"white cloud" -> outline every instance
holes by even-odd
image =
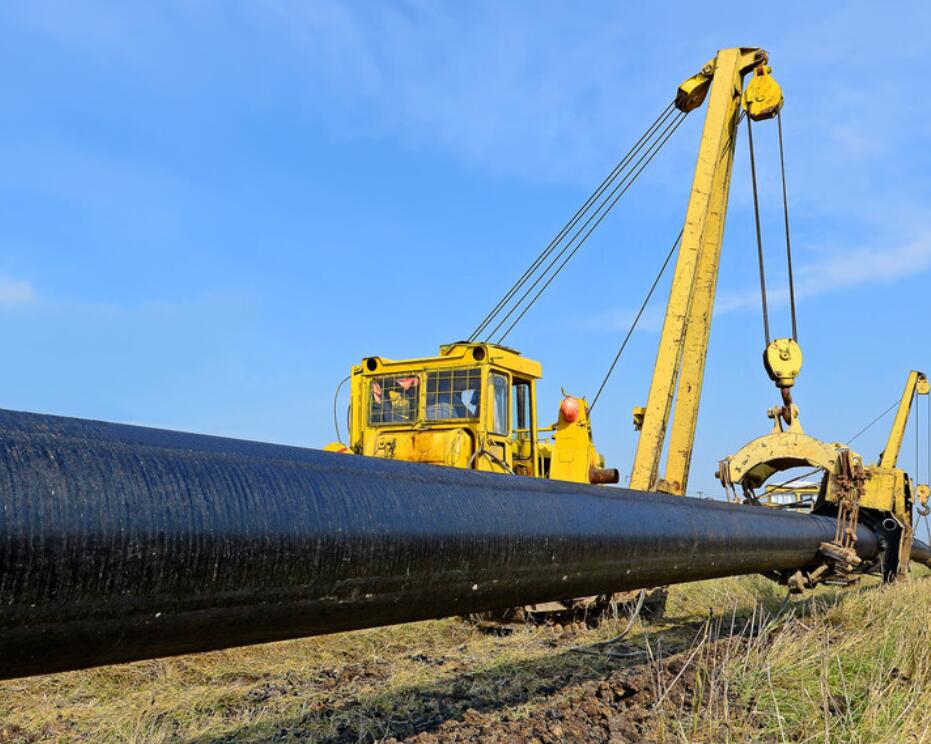
[[[826,255],[808,263],[795,267],[795,291],[797,299],[810,298],[839,290],[878,284],[891,284],[901,279],[928,271],[931,267],[931,230],[912,239],[890,247],[860,247],[848,251],[832,250]],[[757,290],[719,292],[716,304],[716,314],[760,308],[760,296]],[[786,304],[788,297],[787,282],[783,281],[767,286],[770,305],[777,306]]]
[[[28,30],[44,34],[62,44],[99,57],[115,57],[138,60],[145,44],[139,43],[146,33],[151,34],[163,16],[164,11],[144,3],[134,3],[129,7],[112,6],[108,7],[97,7],[93,4],[81,6],[56,0],[20,0],[6,5],[3,10],[6,15]]]
[[[875,283],[891,283],[901,278],[923,272],[931,268],[931,232],[927,232],[902,245],[885,248],[866,248],[835,254],[802,267],[798,273],[798,290],[805,295],[818,294],[835,289]]]
[[[863,247],[844,252],[834,249],[817,259],[795,267],[795,297],[800,300],[842,290],[878,284],[892,284],[901,279],[931,270],[931,230],[912,239],[890,247]],[[627,331],[636,314],[636,309],[614,307],[598,313],[592,317],[572,324],[576,328],[586,331],[615,333]],[[750,281],[752,288],[737,290],[718,290],[715,303],[715,316],[734,312],[758,311],[760,307],[760,296],[755,276]],[[661,329],[665,311],[664,302],[667,294],[658,292],[638,323],[638,329],[656,333]],[[785,306],[788,302],[788,285],[784,276],[775,281],[768,281],[767,294],[770,308]]]
[[[11,307],[20,306],[31,303],[36,300],[36,294],[33,287],[29,282],[0,275],[0,306],[5,307]]]
[[[289,39],[297,46],[310,91],[328,88],[326,117],[337,115],[339,131],[392,137],[410,145],[445,150],[466,163],[488,171],[537,179],[586,184],[602,172],[672,96],[675,84],[632,86],[619,94],[617,80],[630,79],[641,61],[615,51],[632,47],[637,39],[625,9],[593,8],[583,17],[558,6],[536,5],[533,14],[516,5],[479,3],[464,11],[453,5],[406,3],[365,5],[363,10],[327,0],[302,5],[266,0],[258,16],[286,45]],[[642,78],[651,72],[639,69]]]

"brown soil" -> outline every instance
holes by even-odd
[[[604,679],[584,681],[562,690],[557,700],[537,706],[526,716],[515,717],[495,711],[483,713],[470,707],[457,718],[420,726],[421,732],[408,734],[402,741],[418,744],[433,744],[441,742],[536,742],[543,744],[562,742],[611,742],[615,744],[656,741],[652,707],[662,695],[657,683],[661,679],[664,687],[676,678],[676,686],[666,692],[664,700],[677,707],[688,709],[695,687],[695,674],[692,668],[682,669],[687,660],[681,654],[660,665],[659,675],[655,666],[645,664],[619,669],[608,674]],[[388,738],[385,743],[396,744],[399,738]]]

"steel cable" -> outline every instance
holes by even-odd
[[[598,205],[581,226],[542,271],[537,276],[533,282],[512,305],[488,334],[489,339],[497,333],[565,254],[572,248],[566,260],[570,259],[590,234],[633,183],[652,158],[665,143],[686,114],[679,114],[662,132],[658,138],[654,139],[635,163]],[[533,304],[566,262],[565,260],[550,279],[531,301],[524,312]],[[595,224],[573,249],[573,245],[582,233],[597,218]],[[512,324],[499,340],[498,344],[508,335],[514,324]],[[525,313],[521,313],[518,319]]]
[[[853,442],[885,416],[891,411],[898,406],[900,401],[896,400],[878,416],[868,424],[860,430],[852,437],[847,440],[848,444]]]
[[[594,218],[600,210],[604,210],[543,285],[534,295],[496,342],[500,344],[506,338],[585,242],[592,233],[626,192],[686,118],[686,114],[682,114],[669,125],[652,147],[654,151],[645,153],[634,167],[639,169],[632,173],[627,184],[617,194],[620,184],[606,198],[595,212],[557,256],[553,259],[545,270],[504,317],[489,335],[493,335],[517,309],[543,277],[550,271],[559,259]]]
[[[783,199],[788,275],[792,332],[792,339],[798,342],[795,296],[792,258],[788,209],[787,185],[784,160],[784,148],[780,109],[777,115],[778,136]]]
[[[770,345],[770,333],[766,287],[764,258],[762,241],[756,171],[751,119],[747,116],[747,125],[751,171],[756,235],[759,269],[762,310],[766,347]]]
[[[336,433],[336,441],[341,443],[341,437],[338,419],[338,400],[340,392],[344,384],[349,381],[351,376],[348,376],[339,382],[334,395],[333,406],[333,420]],[[351,437],[351,432],[347,432]]]
[[[670,102],[643,134],[573,216],[522,275],[486,316],[468,338],[469,343],[473,341],[481,334],[552,252],[563,239],[575,226],[592,205],[603,193],[642,148],[645,143],[666,121],[674,110],[674,102]]]
[[[664,262],[631,326],[595,395],[589,409],[590,414],[593,410],[595,405],[614,370],[647,305],[671,258],[684,233],[684,228],[679,234]],[[734,129],[728,137],[722,155],[731,147],[733,136],[745,116],[745,112],[740,111]]]
[[[647,306],[682,238],[684,230],[680,231],[654,280],[620,346],[589,407],[589,415],[592,412],[598,400],[617,364]]]

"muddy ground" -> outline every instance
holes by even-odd
[[[695,694],[695,672],[686,668],[681,655],[660,664],[661,674],[644,664],[609,671],[603,678],[581,681],[558,679],[551,681],[555,688],[563,685],[562,694],[539,704],[531,713],[513,718],[507,715],[490,714],[470,706],[460,716],[446,719],[440,709],[432,720],[410,722],[408,731],[400,731],[385,741],[391,744],[400,741],[422,744],[436,744],[440,742],[539,742],[543,744],[562,742],[611,742],[615,744],[658,741],[666,726],[657,727],[654,706],[661,697],[673,705],[689,707]],[[665,689],[674,678],[677,683],[670,689]]]

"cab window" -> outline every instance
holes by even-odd
[[[478,419],[481,401],[481,369],[467,369],[441,370],[426,373],[426,419],[430,421],[445,420]]]
[[[389,424],[415,422],[418,416],[418,399],[420,387],[420,377],[416,375],[399,375],[373,377],[370,384],[368,415],[369,425],[375,426]]]
[[[509,383],[508,379],[505,375],[497,373],[491,373],[489,377],[492,397],[492,410],[491,433],[502,435],[507,435],[508,431],[508,393]]]
[[[531,405],[530,394],[530,384],[524,381],[515,381],[513,399],[513,410],[515,433],[519,438],[522,435],[529,436],[530,430],[530,409]]]

